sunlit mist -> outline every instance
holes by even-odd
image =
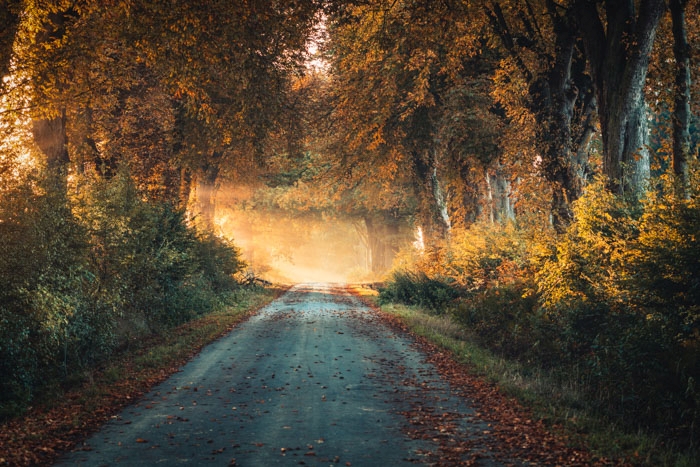
[[[245,208],[240,204],[242,191],[223,188],[217,195],[217,225],[223,235],[235,243],[252,272],[257,276],[273,282],[291,283],[312,282],[343,282],[367,280],[371,279],[367,262],[368,252],[361,235],[363,224],[346,218],[329,216],[310,212],[293,214],[277,210]]]

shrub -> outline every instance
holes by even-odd
[[[142,199],[127,172],[123,171],[109,181],[94,180],[89,184],[93,188],[85,193],[80,201],[81,218],[91,236],[91,262],[102,291],[100,300],[124,320],[147,324],[145,331],[152,332],[187,321],[193,317],[210,311],[218,305],[218,295],[236,286],[233,275],[244,267],[236,249],[224,240],[210,235],[198,235],[195,230],[186,224],[184,214],[167,203],[150,202]]]
[[[698,350],[698,274],[700,258],[697,234],[700,229],[700,211],[697,207],[697,197],[678,198],[670,187],[650,195],[642,205],[631,205],[604,189],[602,180],[590,186],[574,207],[576,220],[556,244],[550,257],[544,259],[536,277],[545,318],[558,326],[557,344],[562,360],[570,365],[580,364],[589,385],[590,396],[607,415],[634,425],[640,424],[665,430],[685,430],[684,437],[693,436],[691,427],[697,424],[699,400],[694,384],[699,375]]]
[[[85,259],[86,246],[84,233],[67,207],[64,193],[47,181],[27,179],[2,193],[0,205],[0,341],[0,415],[13,413],[31,400],[37,385],[51,375],[66,374],[68,370],[68,355],[72,353],[68,337],[76,320],[76,304],[84,301],[82,284],[86,274]]]
[[[476,224],[467,229],[455,229],[446,245],[421,255],[403,271],[395,273],[379,296],[383,302],[394,301],[431,308],[436,301],[449,306],[452,316],[482,344],[503,355],[528,364],[549,368],[563,380],[575,379],[588,404],[616,422],[634,429],[645,427],[664,433],[675,442],[697,446],[700,397],[696,382],[700,379],[700,182],[695,169],[690,193],[680,197],[670,178],[662,180],[644,201],[631,203],[606,190],[602,178],[592,182],[574,206],[575,219],[564,234],[557,237],[521,231],[514,226]],[[430,297],[443,286],[461,292],[459,298],[440,302]]]
[[[653,338],[658,348],[653,355],[647,356],[646,361],[657,368],[654,375],[653,387],[646,389],[650,397],[655,397],[664,407],[664,413],[675,419],[672,425],[685,430],[685,435],[692,434],[700,418],[700,395],[695,386],[700,374],[700,274],[700,196],[698,184],[698,172],[694,171],[689,196],[679,195],[671,177],[662,179],[661,191],[650,193],[644,204],[644,212],[639,223],[639,236],[629,254],[627,280],[625,285],[629,291],[630,302],[644,317],[644,327],[653,329]]]
[[[477,223],[466,229],[454,229],[444,255],[445,260],[441,273],[455,281],[464,289],[474,292],[500,286],[521,282],[529,277],[530,261],[533,241],[529,237],[529,233],[518,228],[513,222],[503,224]]]
[[[239,250],[227,239],[210,234],[198,235],[198,239],[195,249],[195,255],[200,266],[203,279],[208,282],[215,293],[220,293],[232,290],[238,287],[238,283],[234,277],[239,274],[245,269],[246,265],[241,259]]]
[[[531,361],[537,358],[538,351],[544,347],[549,340],[549,336],[543,336],[536,326],[537,301],[535,295],[531,293],[532,285],[525,283],[514,283],[500,287],[493,287],[477,293],[461,298],[453,309],[452,314],[456,321],[471,331],[481,344],[504,355],[526,361]]]
[[[167,203],[148,201],[138,192],[127,172],[122,171],[111,179],[82,179],[80,192],[69,203],[64,184],[53,185],[50,179],[29,179],[4,188],[0,195],[0,306],[0,417],[14,415],[31,402],[38,391],[52,384],[70,380],[111,355],[118,346],[127,345],[131,340],[181,323],[219,307],[223,294],[237,286],[233,275],[243,268],[236,249],[228,243],[213,236],[200,236],[186,224],[183,213]]]
[[[392,278],[385,287],[379,289],[379,298],[381,303],[395,302],[410,305],[415,305],[423,307],[438,313],[442,313],[450,302],[458,296],[457,290],[444,279],[428,277],[424,272],[397,271],[393,273]]]

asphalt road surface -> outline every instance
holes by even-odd
[[[296,286],[223,338],[209,346],[177,373],[111,421],[74,451],[60,459],[58,465],[226,465],[249,466],[293,465],[385,466],[422,464],[428,462],[427,452],[439,453],[440,438],[410,436],[412,410],[459,414],[458,437],[479,436],[486,428],[463,399],[455,395],[409,339],[396,334],[382,323],[370,310],[341,286],[325,284],[306,284]],[[493,465],[498,463],[487,452],[481,456],[479,465]]]

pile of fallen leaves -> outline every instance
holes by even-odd
[[[255,310],[225,317],[218,315],[210,315],[183,325],[169,332],[167,337],[153,336],[143,343],[138,350],[111,363],[110,368],[118,368],[118,373],[126,376],[118,381],[113,381],[105,375],[109,371],[95,371],[90,379],[80,387],[63,394],[60,401],[55,401],[51,407],[34,407],[23,415],[0,425],[0,465],[22,466],[51,464],[64,452],[71,449],[105,423],[156,385],[164,381],[199,352],[204,346],[229,332],[238,324],[251,316]],[[187,340],[189,345],[180,346],[156,367],[151,364],[138,364],[142,356],[154,348],[179,340]],[[209,327],[214,330],[211,334],[201,334],[200,329]]]

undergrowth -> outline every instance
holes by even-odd
[[[262,307],[279,295],[280,290],[255,287],[237,291],[235,302],[214,312],[140,341],[116,354],[106,366],[83,372],[81,379],[69,387],[53,387],[52,395],[35,399],[36,406],[20,417],[3,422],[0,428],[0,465],[48,465],[60,452],[70,448],[72,444],[98,427],[125,406],[176,371],[204,346],[222,336],[249,313]]]
[[[565,373],[551,369],[547,370],[506,358],[477,343],[479,339],[450,315],[435,316],[431,311],[419,307],[396,304],[384,304],[381,309],[400,318],[413,332],[450,351],[456,360],[471,367],[474,373],[483,377],[495,384],[506,394],[514,397],[533,411],[534,416],[542,420],[553,429],[562,430],[575,442],[588,448],[598,457],[614,463],[622,462],[635,465],[688,467],[698,465],[700,457],[696,452],[682,448],[654,433],[641,430],[631,431],[599,413],[596,407],[585,396],[587,389],[574,368]]]
[[[639,202],[621,199],[605,189],[605,180],[594,180],[573,207],[574,220],[562,234],[508,224],[478,223],[465,228],[455,228],[448,240],[421,254],[402,254],[416,259],[396,270],[379,293],[380,304],[397,303],[420,307],[423,311],[400,311],[417,330],[444,344],[489,376],[542,409],[553,422],[566,424],[608,453],[625,456],[633,462],[652,465],[689,464],[700,442],[700,390],[696,389],[700,373],[700,238],[700,197],[697,191],[679,198],[670,178],[661,178],[656,189]],[[489,350],[488,364],[479,361],[475,346]]]

